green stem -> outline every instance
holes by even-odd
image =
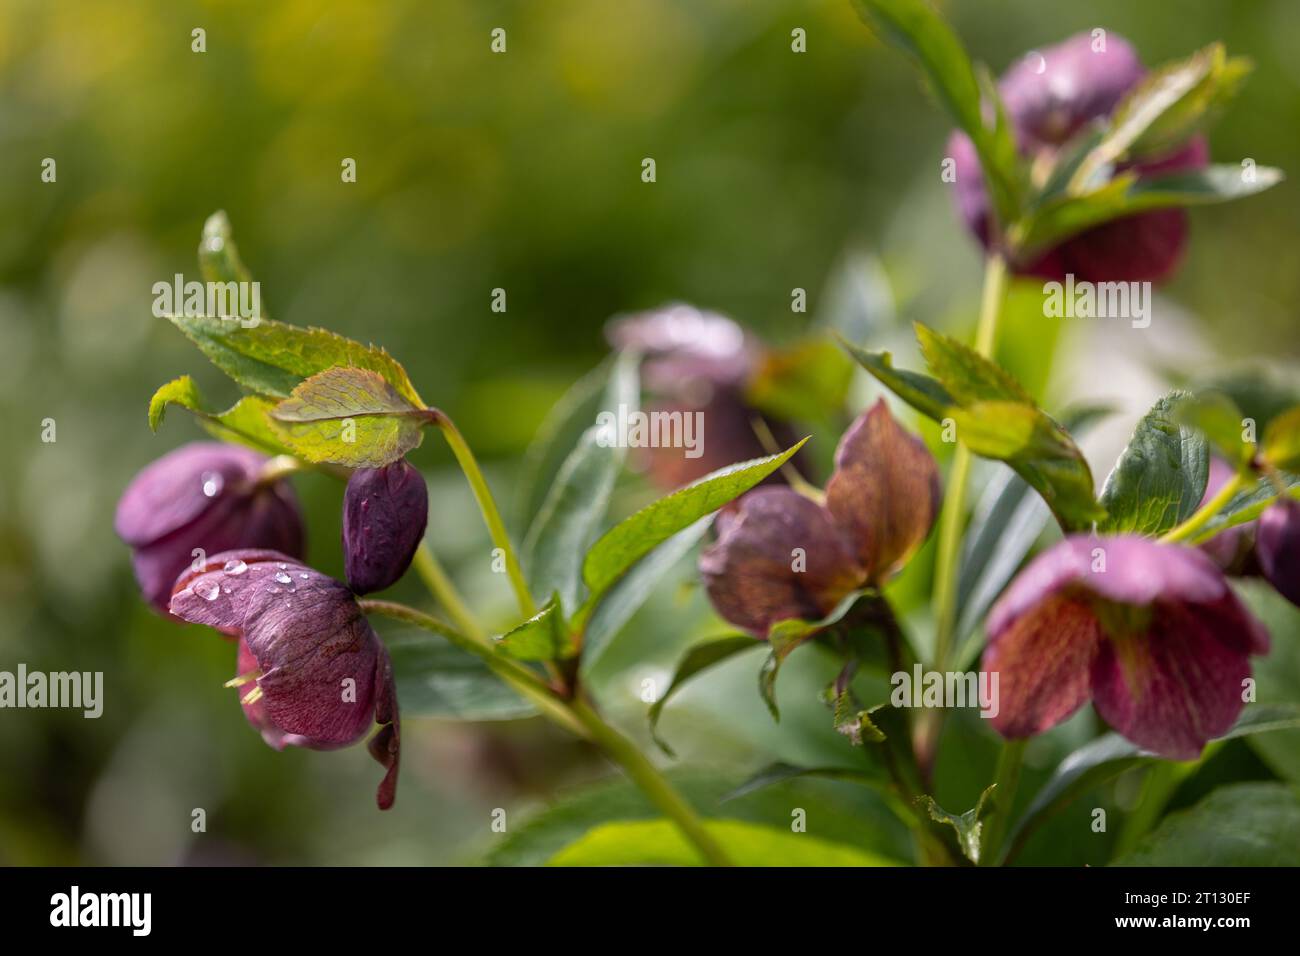
[[[492,541],[503,553],[508,575],[521,611],[526,618],[534,617],[537,610],[527,586],[517,557],[490,489],[471,450],[456,426],[446,415],[439,413],[434,422],[442,431],[446,440],[469,483],[488,528]]]
[[[1246,483],[1248,472],[1240,471],[1233,475],[1215,495],[1186,520],[1161,536],[1158,540],[1163,543],[1173,543],[1188,539],[1202,529],[1238,492]]]
[[[519,662],[501,655],[489,644],[469,636],[431,614],[392,601],[363,599],[358,602],[364,613],[384,615],[419,627],[442,636],[454,645],[484,661],[492,672],[523,696],[537,704],[547,718],[599,747],[627,772],[629,776],[681,831],[710,865],[730,865],[729,859],[692,808],[633,743],[603,720],[590,706],[581,699],[565,700],[555,693],[538,674]]]
[[[1026,741],[1022,739],[1011,739],[1004,741],[995,772],[995,789],[992,795],[992,808],[984,821],[981,841],[980,866],[995,866],[1001,857],[1001,846],[1010,818],[1017,789]]]
[[[425,542],[421,542],[412,560],[412,565],[435,599],[447,612],[461,631],[481,645],[489,644],[488,635],[460,596],[454,584]]]
[[[707,863],[714,866],[731,866],[730,859],[690,805],[632,742],[608,724],[582,699],[574,699],[568,707],[586,728],[590,737],[607,755],[621,766],[630,777],[667,817],[672,819],[684,836],[693,844]]]

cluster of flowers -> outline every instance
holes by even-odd
[[[427,490],[421,474],[404,459],[382,468],[355,470],[347,481],[342,526],[346,585],[304,564],[303,521],[296,499],[271,460],[248,449],[204,441],[183,446],[152,463],[130,483],[119,503],[114,524],[119,535],[133,550],[133,568],[142,593],[160,612],[188,622],[208,625],[237,642],[236,675],[228,686],[240,688],[243,713],[277,751],[288,745],[328,751],[358,742],[376,722],[382,727],[369,743],[370,752],[387,770],[376,797],[384,810],[394,802],[399,761],[400,727],[394,680],[388,653],[360,609],[355,596],[389,587],[405,572],[423,536],[427,518]]]

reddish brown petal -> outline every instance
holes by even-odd
[[[836,453],[836,469],[827,487],[826,506],[855,547],[858,560],[868,571],[868,579],[879,584],[900,569],[927,537],[939,510],[940,492],[937,465],[924,443],[898,426],[882,400],[855,421],[842,438]]]
[[[1060,593],[1051,595],[1027,613],[1005,623],[1004,629],[991,633],[980,669],[998,675],[997,696],[998,714],[991,718],[995,728],[1006,737],[1025,737],[1044,732],[1074,713],[1089,697],[1089,671],[1100,642],[1100,625],[1085,599]]]
[[[1243,707],[1243,681],[1250,676],[1248,653],[1257,648],[1267,649],[1267,636],[1229,591],[1220,600],[1206,604],[1158,603],[1152,607],[1149,624],[1144,633],[1108,637],[1092,667],[1092,693],[1098,712],[1115,730],[1144,748],[1171,759],[1188,760],[1198,758],[1205,743],[1230,729]]]
[[[394,803],[400,760],[400,716],[390,658],[386,650],[381,645],[379,665],[375,673],[375,720],[382,726],[368,744],[369,753],[388,770],[377,789],[377,803],[381,810],[388,810]]]
[[[817,619],[831,611],[844,596],[862,583],[863,573],[824,508],[787,487],[772,487],[753,490],[741,499],[738,509],[727,519],[716,543],[701,555],[699,564],[711,602],[721,615],[731,623],[759,637],[765,637],[772,623],[791,618]]]

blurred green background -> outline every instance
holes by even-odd
[[[606,352],[601,327],[611,314],[680,299],[728,313],[776,344],[849,309],[887,343],[906,343],[905,319],[966,329],[978,298],[979,254],[958,226],[938,171],[948,126],[903,58],[877,44],[844,0],[446,0],[376,3],[0,0],[0,393],[4,453],[0,474],[0,668],[103,670],[107,705],[99,721],[65,711],[0,711],[0,863],[465,863],[492,850],[491,810],[505,808],[511,827],[558,794],[609,773],[602,761],[540,721],[488,724],[408,720],[399,800],[388,815],[372,805],[379,770],[360,747],[340,753],[272,752],[246,724],[231,690],[232,647],[210,632],[163,623],[139,599],[111,517],[120,490],[144,463],[201,433],[180,410],[151,436],[144,409],[156,385],[189,371],[216,402],[236,392],[170,325],[151,316],[153,282],[192,276],[203,219],[223,208],[272,315],[382,344],[405,364],[423,395],[456,418],[507,501],[523,450],[551,404]],[[1035,316],[1009,327],[1004,358],[1056,398],[1105,397],[1142,409],[1159,386],[1123,364],[1195,372],[1209,355],[1295,357],[1300,278],[1300,203],[1293,180],[1261,198],[1194,213],[1190,252],[1141,347]],[[1290,1],[1057,4],[957,0],[941,5],[974,55],[1000,73],[1020,53],[1099,25],[1130,38],[1150,66],[1220,39],[1258,65],[1236,107],[1212,133],[1212,156],[1223,163],[1247,157],[1300,175],[1300,6]],[[779,759],[812,764],[852,759],[814,701],[828,668],[808,654],[782,676],[783,724],[773,725],[752,690],[757,658],[736,659],[680,697],[663,721],[686,766],[709,767],[715,780]],[[684,645],[720,628],[691,582],[689,561],[594,669],[599,699],[632,732],[641,735],[640,680],[663,677]],[[432,482],[430,540],[487,618],[509,625],[509,592],[488,565],[486,537],[444,446],[432,439],[412,456]],[[814,800],[858,839],[903,855],[905,844],[871,797],[842,784],[793,786],[782,805]],[[311,563],[338,575],[340,487],[314,475],[296,481],[308,514]],[[947,784],[962,810],[983,783],[993,750],[985,728],[954,720],[958,746]],[[1258,754],[1225,749],[1241,777],[1265,775]],[[1093,467],[1101,481],[1115,452],[1103,434]],[[1091,731],[1087,714],[1058,734],[1065,743]],[[794,287],[809,290],[809,315],[789,311]],[[1296,770],[1296,748],[1281,748],[1268,762]],[[492,28],[506,28],[508,53],[489,51]],[[1103,861],[1105,852],[1076,835],[1078,855]],[[507,289],[508,312],[490,311],[493,288]],[[43,158],[57,160],[57,183],[40,182]],[[642,158],[656,159],[657,183],[640,181]],[[356,159],[357,182],[340,182],[342,159]],[[208,813],[207,833],[191,833],[192,809]],[[206,53],[190,52],[193,28],[206,29]],[[807,31],[807,53],[791,52],[792,29]],[[57,442],[40,442],[44,418],[57,421]]]

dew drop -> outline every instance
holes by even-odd
[[[219,586],[214,582],[199,581],[192,585],[192,590],[205,600],[212,601],[216,599],[220,592]]]
[[[282,584],[291,584],[292,580],[290,576],[282,571],[275,574],[275,580]]]
[[[299,577],[303,580],[308,580],[309,578],[309,574],[307,573],[300,573]]]
[[[210,471],[206,471],[201,474],[202,490],[204,495],[209,498],[214,497],[220,493],[224,484],[224,477],[220,472]]]
[[[237,559],[233,559],[226,562],[223,569],[227,573],[233,575],[241,575],[247,571],[247,565],[243,560]]]

